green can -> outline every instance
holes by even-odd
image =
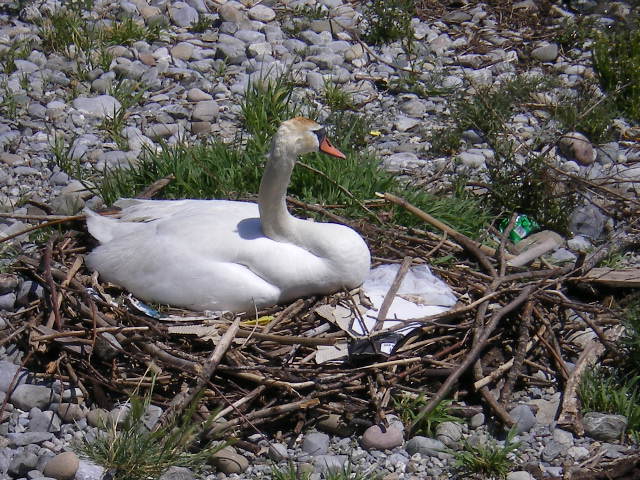
[[[523,214],[519,214],[516,218],[514,226],[509,235],[510,240],[516,243],[523,239],[531,233],[540,228],[536,221]],[[508,227],[510,219],[506,218],[499,223],[499,230],[502,232]]]

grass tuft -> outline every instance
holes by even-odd
[[[499,445],[495,439],[491,438],[486,442],[476,445],[472,445],[467,442],[464,443],[462,450],[453,453],[455,460],[455,466],[463,475],[470,476],[478,476],[470,478],[482,478],[483,480],[504,479],[511,470],[514,463],[514,458],[521,443],[513,440],[515,437],[515,429],[509,431],[503,446]]]
[[[191,449],[197,446],[199,425],[192,420],[196,405],[196,401],[184,412],[180,418],[170,422],[165,426],[150,431],[144,424],[144,418],[150,404],[151,390],[149,394],[142,398],[135,395],[130,398],[128,411],[120,427],[112,420],[103,425],[94,439],[84,438],[73,446],[79,454],[112,471],[114,480],[136,480],[148,478],[156,478],[171,466],[181,466],[200,472],[205,466],[208,458],[224,446],[223,441],[218,445],[208,445],[191,454]]]
[[[637,439],[640,434],[640,376],[630,376],[620,370],[610,369],[597,367],[583,374],[578,391],[582,404],[582,412],[598,412],[624,415],[627,419],[627,432]]]
[[[601,33],[596,39],[593,51],[593,64],[601,85],[605,90],[611,94],[619,110],[628,116],[631,120],[640,121],[640,27],[640,21],[636,21],[635,28],[623,28],[606,33]]]
[[[412,17],[416,15],[415,1],[410,0],[372,0],[365,5],[364,16],[367,20],[366,28],[364,38],[367,43],[378,45],[384,44],[400,40],[409,43],[412,41],[414,32],[411,22]]]
[[[423,416],[416,429],[416,433],[424,435],[428,437],[435,437],[437,426],[444,422],[454,422],[458,423],[463,422],[461,418],[451,414],[450,409],[452,402],[451,400],[443,400],[427,415]],[[408,426],[413,424],[418,415],[419,411],[428,403],[423,393],[415,397],[404,395],[394,400],[395,408],[399,415],[404,425]]]

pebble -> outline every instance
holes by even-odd
[[[54,478],[58,480],[70,480],[74,478],[76,473],[78,470],[80,461],[77,455],[73,452],[63,452],[50,459],[46,464],[43,472],[46,476]]]
[[[404,443],[403,432],[398,428],[392,425],[388,427],[382,427],[379,425],[373,425],[365,430],[361,439],[361,443],[364,448],[370,450],[390,450]]]
[[[514,427],[515,427],[516,433],[521,433],[530,431],[536,424],[536,418],[532,411],[530,407],[526,405],[518,405],[508,412],[513,419],[516,423]]]
[[[13,391],[10,398],[11,403],[18,408],[25,411],[28,411],[35,407],[42,409],[47,407],[53,401],[53,391],[48,387],[39,385],[23,384],[17,386]]]
[[[330,439],[329,435],[319,432],[312,432],[305,435],[302,446],[302,450],[307,453],[311,455],[322,455],[327,453],[329,449],[329,445]]]
[[[244,457],[235,452],[235,450],[231,447],[225,447],[211,456],[211,464],[216,467],[216,469],[225,474],[236,474],[244,472],[249,466],[249,461]]]
[[[423,456],[436,456],[440,453],[446,450],[446,446],[439,440],[422,436],[415,436],[407,441],[405,447],[406,451],[411,455],[418,453]]]

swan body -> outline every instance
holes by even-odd
[[[101,244],[86,257],[88,268],[98,271],[103,279],[120,285],[143,299],[201,311],[210,310],[248,311],[305,296],[331,293],[344,287],[353,288],[361,284],[369,273],[370,255],[365,242],[354,230],[343,225],[302,220],[292,216],[286,208],[286,191],[298,154],[320,150],[335,156],[344,156],[327,142],[320,125],[310,120],[299,117],[283,122],[274,137],[271,152],[260,187],[258,204],[246,202],[219,200],[151,200],[122,199],[115,204],[123,208],[118,218],[108,218],[86,210],[88,230]]]

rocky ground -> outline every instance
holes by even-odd
[[[182,2],[136,0],[113,2],[96,0],[86,17],[93,22],[121,22],[129,16],[147,26],[162,25],[160,38],[108,47],[110,63],[90,59],[72,46],[65,53],[52,48],[39,24],[61,5],[48,0],[0,5],[0,49],[4,73],[0,73],[0,209],[19,217],[0,221],[0,239],[27,229],[29,218],[47,214],[73,215],[86,205],[94,208],[102,204],[54,160],[57,147],[88,169],[114,168],[134,163],[145,147],[194,141],[210,135],[232,140],[240,129],[240,101],[249,83],[290,70],[300,85],[301,95],[321,96],[327,80],[352,93],[354,102],[375,121],[369,147],[389,170],[416,178],[438,177],[444,186],[463,175],[476,182],[487,181],[486,165],[496,154],[476,131],[464,130],[460,147],[453,157],[434,150],[434,133],[451,129],[450,97],[380,89],[379,82],[391,82],[416,65],[407,60],[400,42],[380,47],[358,41],[363,22],[361,5],[340,0],[307,0],[250,2],[193,0]],[[539,95],[540,108],[508,118],[509,134],[526,146],[542,134],[562,133],[542,106],[562,96],[580,94],[579,85],[594,77],[588,43],[565,51],[554,41],[553,28],[574,15],[589,15],[603,26],[619,22],[635,12],[624,2],[542,2],[526,0],[509,4],[508,12],[488,3],[459,2],[447,8],[425,2],[422,18],[411,20],[423,81],[428,81],[440,93],[499,83],[517,74],[553,76],[559,85]],[[99,479],[102,469],[69,453],[71,441],[92,433],[104,412],[97,410],[70,385],[58,381],[43,383],[17,368],[24,356],[5,334],[0,344],[0,477],[15,479],[56,478]],[[307,432],[288,449],[281,437],[269,443],[258,434],[247,440],[264,447],[264,453],[228,452],[209,478],[271,478],[271,462],[294,460],[317,472],[349,464],[356,471],[388,479],[453,479],[452,456],[444,447],[458,448],[463,437],[473,444],[485,442],[490,428],[481,412],[465,424],[443,423],[436,438],[403,438],[401,423],[383,433],[374,426],[362,435],[341,436],[331,421],[318,426],[328,433]],[[555,427],[554,418],[561,396],[553,386],[519,391],[514,399],[520,449],[519,468],[529,470],[508,474],[511,480],[560,477],[568,466],[584,463],[596,456],[613,461],[636,450],[618,442],[624,425],[618,417],[593,415],[584,419],[588,435],[580,438]],[[570,134],[551,153],[559,170],[591,180],[616,175],[626,193],[638,191],[640,150],[635,142],[613,141],[596,147]],[[0,330],[15,329],[11,315],[44,291],[40,285],[8,274],[0,277]],[[587,210],[587,222],[575,220],[576,236],[556,252],[557,258],[571,261],[616,226],[612,220]],[[0,262],[7,266],[18,252],[28,252],[35,246],[25,234],[2,244]],[[127,78],[145,85],[136,101],[126,106],[112,86]],[[104,121],[124,107],[125,113],[117,135],[110,134]],[[616,118],[620,138],[632,138],[633,127]],[[189,471],[173,468],[163,479],[192,478]],[[8,400],[6,394],[13,382],[17,386]],[[629,265],[637,263],[632,254],[624,259]]]

